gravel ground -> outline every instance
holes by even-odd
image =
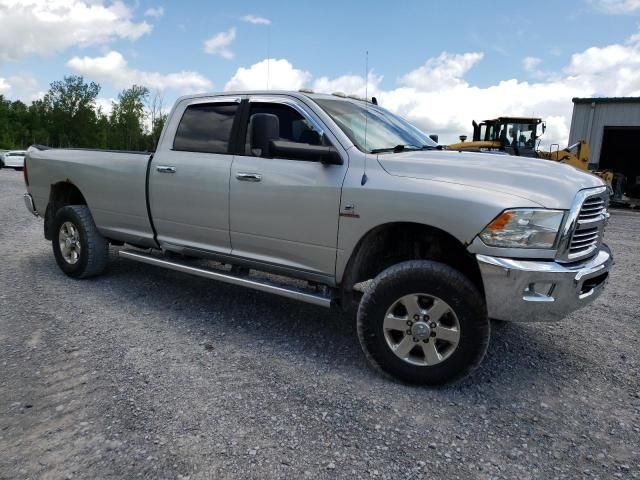
[[[453,386],[439,389],[415,388],[382,378],[368,367],[357,341],[354,323],[348,316],[296,302],[115,258],[105,276],[79,282],[62,275],[42,234],[42,222],[26,212],[21,198],[24,188],[20,172],[1,170],[0,175],[0,242],[5,250],[0,269],[0,478],[363,478],[541,478],[640,478],[640,345],[637,325],[640,314],[640,214],[614,212],[606,236],[618,260],[607,291],[595,304],[557,324],[496,324],[486,361],[474,375]]]

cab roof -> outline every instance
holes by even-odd
[[[341,100],[355,102],[365,102],[364,98],[354,95],[346,94],[341,92],[327,93],[317,93],[309,89],[301,89],[297,91],[291,90],[265,90],[243,91],[210,92],[204,93],[190,94],[179,97],[176,102],[187,99],[202,98],[218,96],[239,96],[262,95],[266,96],[271,95],[284,95],[297,98],[324,99]],[[373,103],[370,99],[368,103]]]

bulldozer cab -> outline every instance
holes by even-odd
[[[544,122],[539,118],[523,117],[500,117],[490,120],[485,120],[479,123],[473,122],[473,141],[500,142],[500,149],[512,154],[524,156],[536,156],[535,152],[539,137],[544,133],[546,126]]]

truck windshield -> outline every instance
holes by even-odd
[[[316,103],[331,117],[347,136],[361,151],[370,153],[374,152],[399,151],[403,150],[437,148],[437,144],[424,133],[403,119],[378,106],[368,105],[360,101],[315,98]],[[365,138],[365,123],[366,125],[366,141]]]

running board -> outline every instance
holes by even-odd
[[[320,306],[330,308],[332,303],[332,297],[318,293],[306,292],[297,288],[274,283],[264,280],[253,279],[243,276],[237,276],[223,271],[219,271],[197,267],[174,261],[172,261],[145,253],[131,250],[121,250],[117,253],[120,257],[181,272],[224,282],[235,285],[242,286]]]

